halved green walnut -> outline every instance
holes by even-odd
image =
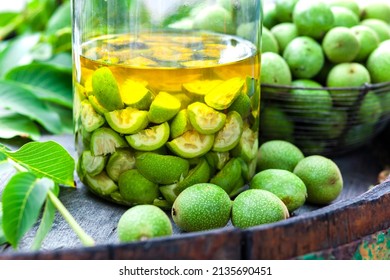
[[[192,98],[187,94],[182,92],[173,92],[171,95],[179,100],[181,104],[180,110],[186,109],[190,103],[191,104],[193,102]]]
[[[205,154],[212,148],[214,141],[214,135],[207,135],[201,134],[195,130],[191,130],[186,132],[182,135],[178,137],[167,143],[168,148],[175,154],[184,158],[195,158],[201,156]]]
[[[172,205],[178,195],[176,192],[177,187],[177,183],[175,183],[173,184],[160,186],[159,189],[162,195],[169,204]]]
[[[162,123],[167,121],[173,118],[179,111],[181,107],[181,103],[179,99],[170,94],[166,92],[160,92],[155,98],[151,104],[148,115],[150,121],[154,123]]]
[[[206,159],[211,167],[221,170],[230,159],[230,153],[228,152],[219,152],[209,151],[205,156]]]
[[[249,182],[256,173],[257,162],[257,158],[255,158],[248,162],[241,158],[242,157],[238,157],[236,158],[240,161],[242,172],[242,178],[248,182]]]
[[[197,81],[186,83],[185,82],[182,86],[184,90],[185,91],[192,95],[194,99],[200,101],[204,102],[204,97],[215,87],[223,82],[222,80],[195,80]]]
[[[250,113],[252,104],[251,105],[251,100],[249,96],[243,92],[239,94],[239,95],[231,105],[228,109],[229,112],[234,111],[238,112],[241,116],[244,119],[248,117]]]
[[[107,159],[107,157],[103,156],[94,156],[89,150],[85,150],[82,154],[80,158],[81,162],[81,167],[84,172],[92,176],[95,176],[102,172],[105,167]]]
[[[118,187],[112,179],[108,177],[108,175],[104,171],[99,174],[95,176],[91,176],[87,174],[85,177],[86,184],[91,188],[91,190],[101,196],[107,196],[119,189],[118,188]]]
[[[94,72],[92,76],[92,82],[93,94],[101,105],[109,111],[117,110],[125,107],[122,100],[117,82],[111,70],[107,67],[101,67]]]
[[[107,163],[106,167],[106,171],[109,177],[115,181],[117,182],[119,180],[119,176],[124,172],[128,170],[136,168],[135,167],[135,157],[133,152],[129,149],[117,149],[110,157]]]
[[[200,183],[205,183],[209,181],[211,174],[211,169],[205,158],[200,158],[200,160],[198,164],[193,168],[189,171],[188,175],[181,181],[177,183],[177,187],[175,191],[177,195],[182,191],[187,188],[195,184]]]
[[[91,132],[102,126],[105,122],[105,120],[101,115],[96,112],[91,104],[88,100],[83,100],[81,103],[81,112],[80,116],[82,125],[87,132]]]
[[[170,128],[168,122],[163,123],[143,130],[135,134],[129,135],[125,137],[130,146],[137,150],[142,151],[153,151],[161,147],[168,141],[170,133]]]
[[[240,176],[237,182],[236,180],[236,182],[229,194],[229,197],[233,198],[235,197],[242,192],[248,189],[248,185],[245,184],[245,180],[241,177]]]
[[[217,110],[223,110],[229,108],[230,106],[239,95],[244,85],[245,81],[239,77],[238,77],[227,80],[213,88],[205,97],[205,101],[207,105]]]
[[[105,155],[114,153],[118,148],[123,148],[128,146],[127,142],[116,132],[109,128],[104,127],[98,129],[93,132],[91,139],[90,149],[93,155],[97,156],[101,155]]]
[[[105,116],[108,123],[112,129],[122,134],[131,134],[136,133],[147,127],[148,123],[149,123],[148,118],[148,112],[129,107],[122,110],[116,110],[106,113]]]
[[[220,152],[225,152],[230,150],[234,148],[238,143],[243,132],[243,121],[239,113],[233,111],[228,113],[225,124],[221,130],[217,132],[214,143],[213,147],[213,151]]]
[[[188,116],[192,126],[200,133],[205,134],[214,134],[222,128],[224,124],[226,119],[226,115],[222,113],[217,111],[203,103],[199,102],[195,102],[188,106]]]
[[[180,136],[189,130],[193,128],[190,122],[188,117],[188,113],[187,109],[182,109],[173,119],[171,123],[170,130],[171,138],[175,138]]]
[[[128,106],[142,110],[148,110],[151,104],[153,99],[153,95],[149,89],[145,87],[143,83],[128,79],[124,83],[121,88],[121,94],[123,102]]]
[[[223,169],[216,174],[209,182],[217,185],[224,189],[228,194],[232,191],[235,186],[236,188],[236,183],[241,177],[241,166],[240,161],[236,158],[232,158],[223,168]]]
[[[134,204],[125,200],[120,193],[118,189],[117,191],[111,193],[110,195],[110,199],[116,203],[123,205],[130,206],[134,206]]]
[[[248,76],[247,75],[245,83],[246,89],[246,95],[249,95],[247,96],[252,97],[258,90],[258,80],[252,77]]]
[[[81,162],[81,157],[79,157],[76,164],[76,172],[80,181],[85,182],[85,178],[86,174],[85,170],[81,167],[82,163]]]
[[[88,96],[88,99],[92,106],[95,110],[95,111],[101,115],[105,115],[104,114],[109,112],[108,110],[101,105],[94,95],[93,96],[92,94]]]
[[[189,171],[188,175],[182,180],[177,183],[169,185],[160,186],[160,191],[165,199],[172,204],[180,193],[185,189],[195,184],[200,183],[205,183],[209,181],[211,173],[211,168],[207,162],[204,158],[200,158],[200,159],[197,165]]]
[[[76,133],[77,145],[80,145],[79,149],[83,149],[83,147],[87,147],[86,148],[90,147],[91,136],[93,132],[90,132],[86,131],[84,127],[82,125]]]
[[[249,162],[254,159],[257,155],[258,149],[258,140],[257,133],[249,128],[246,124],[244,127],[242,135],[239,142],[236,146],[232,151],[232,154],[237,157],[240,157],[247,162]]]

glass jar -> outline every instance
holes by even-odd
[[[130,206],[138,204],[152,204],[168,208],[181,191],[196,183],[213,183],[219,185],[232,197],[238,194],[255,174],[258,142],[260,99],[260,79],[261,0],[218,0],[214,1],[158,0],[72,0],[73,23],[74,105],[75,139],[78,156],[77,170],[80,180],[94,193],[113,202]]]

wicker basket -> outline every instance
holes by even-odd
[[[385,127],[390,118],[390,82],[378,84],[367,84],[360,87],[328,88],[330,87],[314,88],[263,84],[261,87],[262,91],[260,134],[260,143],[275,139],[281,139],[289,141],[297,145],[307,155],[313,154],[332,155],[343,153],[357,148],[367,143]]]

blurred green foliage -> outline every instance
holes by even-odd
[[[72,116],[72,92],[71,19],[70,0],[29,0],[23,12],[6,12],[0,13],[0,138],[25,137],[37,141],[42,133],[51,133],[55,134],[72,133],[73,129]]]

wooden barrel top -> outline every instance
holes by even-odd
[[[8,246],[0,246],[0,259],[297,259],[390,259],[390,181],[377,184],[378,175],[390,161],[390,129],[386,131],[365,146],[347,154],[331,157],[339,166],[344,178],[344,189],[338,199],[330,205],[323,207],[305,205],[296,211],[292,217],[283,221],[242,230],[235,228],[229,223],[225,228],[185,234],[175,227],[173,236],[123,244],[118,241],[116,227],[119,218],[126,211],[125,207],[112,204],[91,194],[79,181],[76,189],[62,188],[60,198],[84,230],[96,240],[97,244],[93,247],[83,247],[73,232],[61,216],[57,215],[52,229],[45,240],[40,251],[33,252],[29,250],[37,225],[24,237],[17,251]],[[58,142],[68,149],[71,154],[74,155],[72,135],[45,137],[42,141],[50,139]],[[0,193],[2,187],[0,180]]]

